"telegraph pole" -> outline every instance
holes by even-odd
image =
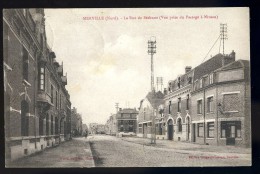
[[[224,41],[228,39],[227,36],[227,24],[222,24],[221,22],[220,27],[220,34],[223,45],[223,56],[224,54]]]
[[[153,60],[153,56],[156,52],[156,39],[153,35],[150,39],[149,41],[148,39],[148,54],[151,55],[151,91],[154,91],[154,69]]]

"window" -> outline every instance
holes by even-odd
[[[171,101],[169,101],[169,114],[171,114]]]
[[[202,100],[198,100],[197,103],[197,112],[198,114],[202,114]]]
[[[47,113],[46,120],[46,135],[49,135],[49,115]]]
[[[209,75],[209,84],[213,84],[214,81],[212,80],[214,80],[213,78],[213,76],[214,78],[213,73]]]
[[[54,96],[53,92],[54,94],[53,85],[51,85],[51,103],[55,102],[53,100],[53,94]]]
[[[182,127],[181,118],[178,118],[177,124],[178,126],[178,132],[182,132]]]
[[[39,84],[40,90],[44,90],[45,86],[45,71],[44,67],[40,67],[40,71],[39,76],[40,76],[39,80],[40,80]]]
[[[198,123],[198,137],[204,137],[204,136],[203,133],[204,135],[204,130],[203,123]]]
[[[123,113],[121,113],[121,118],[123,118]]]
[[[239,98],[238,93],[234,93],[236,94],[225,94],[223,97],[223,110],[227,112],[230,111],[238,111],[240,106],[240,102]]]
[[[146,108],[142,109],[145,111],[143,111],[144,117],[144,121],[146,118]]]
[[[203,86],[203,79],[202,77],[199,81],[199,88],[202,88]]]
[[[213,112],[213,97],[209,97],[208,99],[207,97],[207,112],[210,113],[208,112]]]
[[[214,122],[208,122],[207,125],[208,132],[207,133],[207,137],[210,138],[214,138]]]
[[[181,98],[178,98],[178,112],[181,112]]]
[[[55,117],[55,134],[58,134],[58,117]]]
[[[40,115],[39,120],[39,135],[43,135],[43,119]]]
[[[51,135],[53,135],[53,116],[51,114]]]
[[[221,124],[221,138],[241,138],[241,121],[222,121]]]
[[[59,102],[60,106],[60,109],[62,109],[62,95],[60,93],[60,104]]]
[[[22,55],[23,59],[23,77],[27,82],[28,80],[28,65],[29,63],[28,54],[27,50],[23,47]]]
[[[187,95],[186,104],[186,110],[189,110],[189,102],[190,98],[189,100],[189,95]]]
[[[56,107],[58,110],[58,91],[56,91]]]

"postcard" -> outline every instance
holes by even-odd
[[[55,8],[3,9],[3,46],[5,142],[5,164],[7,168],[25,167],[34,168],[143,167],[181,167],[232,166],[251,166],[251,109],[250,50],[249,7],[227,7],[225,8],[79,8]]]

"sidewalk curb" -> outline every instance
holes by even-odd
[[[90,146],[90,142],[88,138],[87,141],[86,140],[88,148],[90,153],[90,155],[92,159],[92,166],[91,166],[88,168],[96,167],[95,164],[94,157]]]

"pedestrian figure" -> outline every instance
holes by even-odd
[[[85,130],[85,138],[87,138],[88,134],[87,130],[86,132]]]

